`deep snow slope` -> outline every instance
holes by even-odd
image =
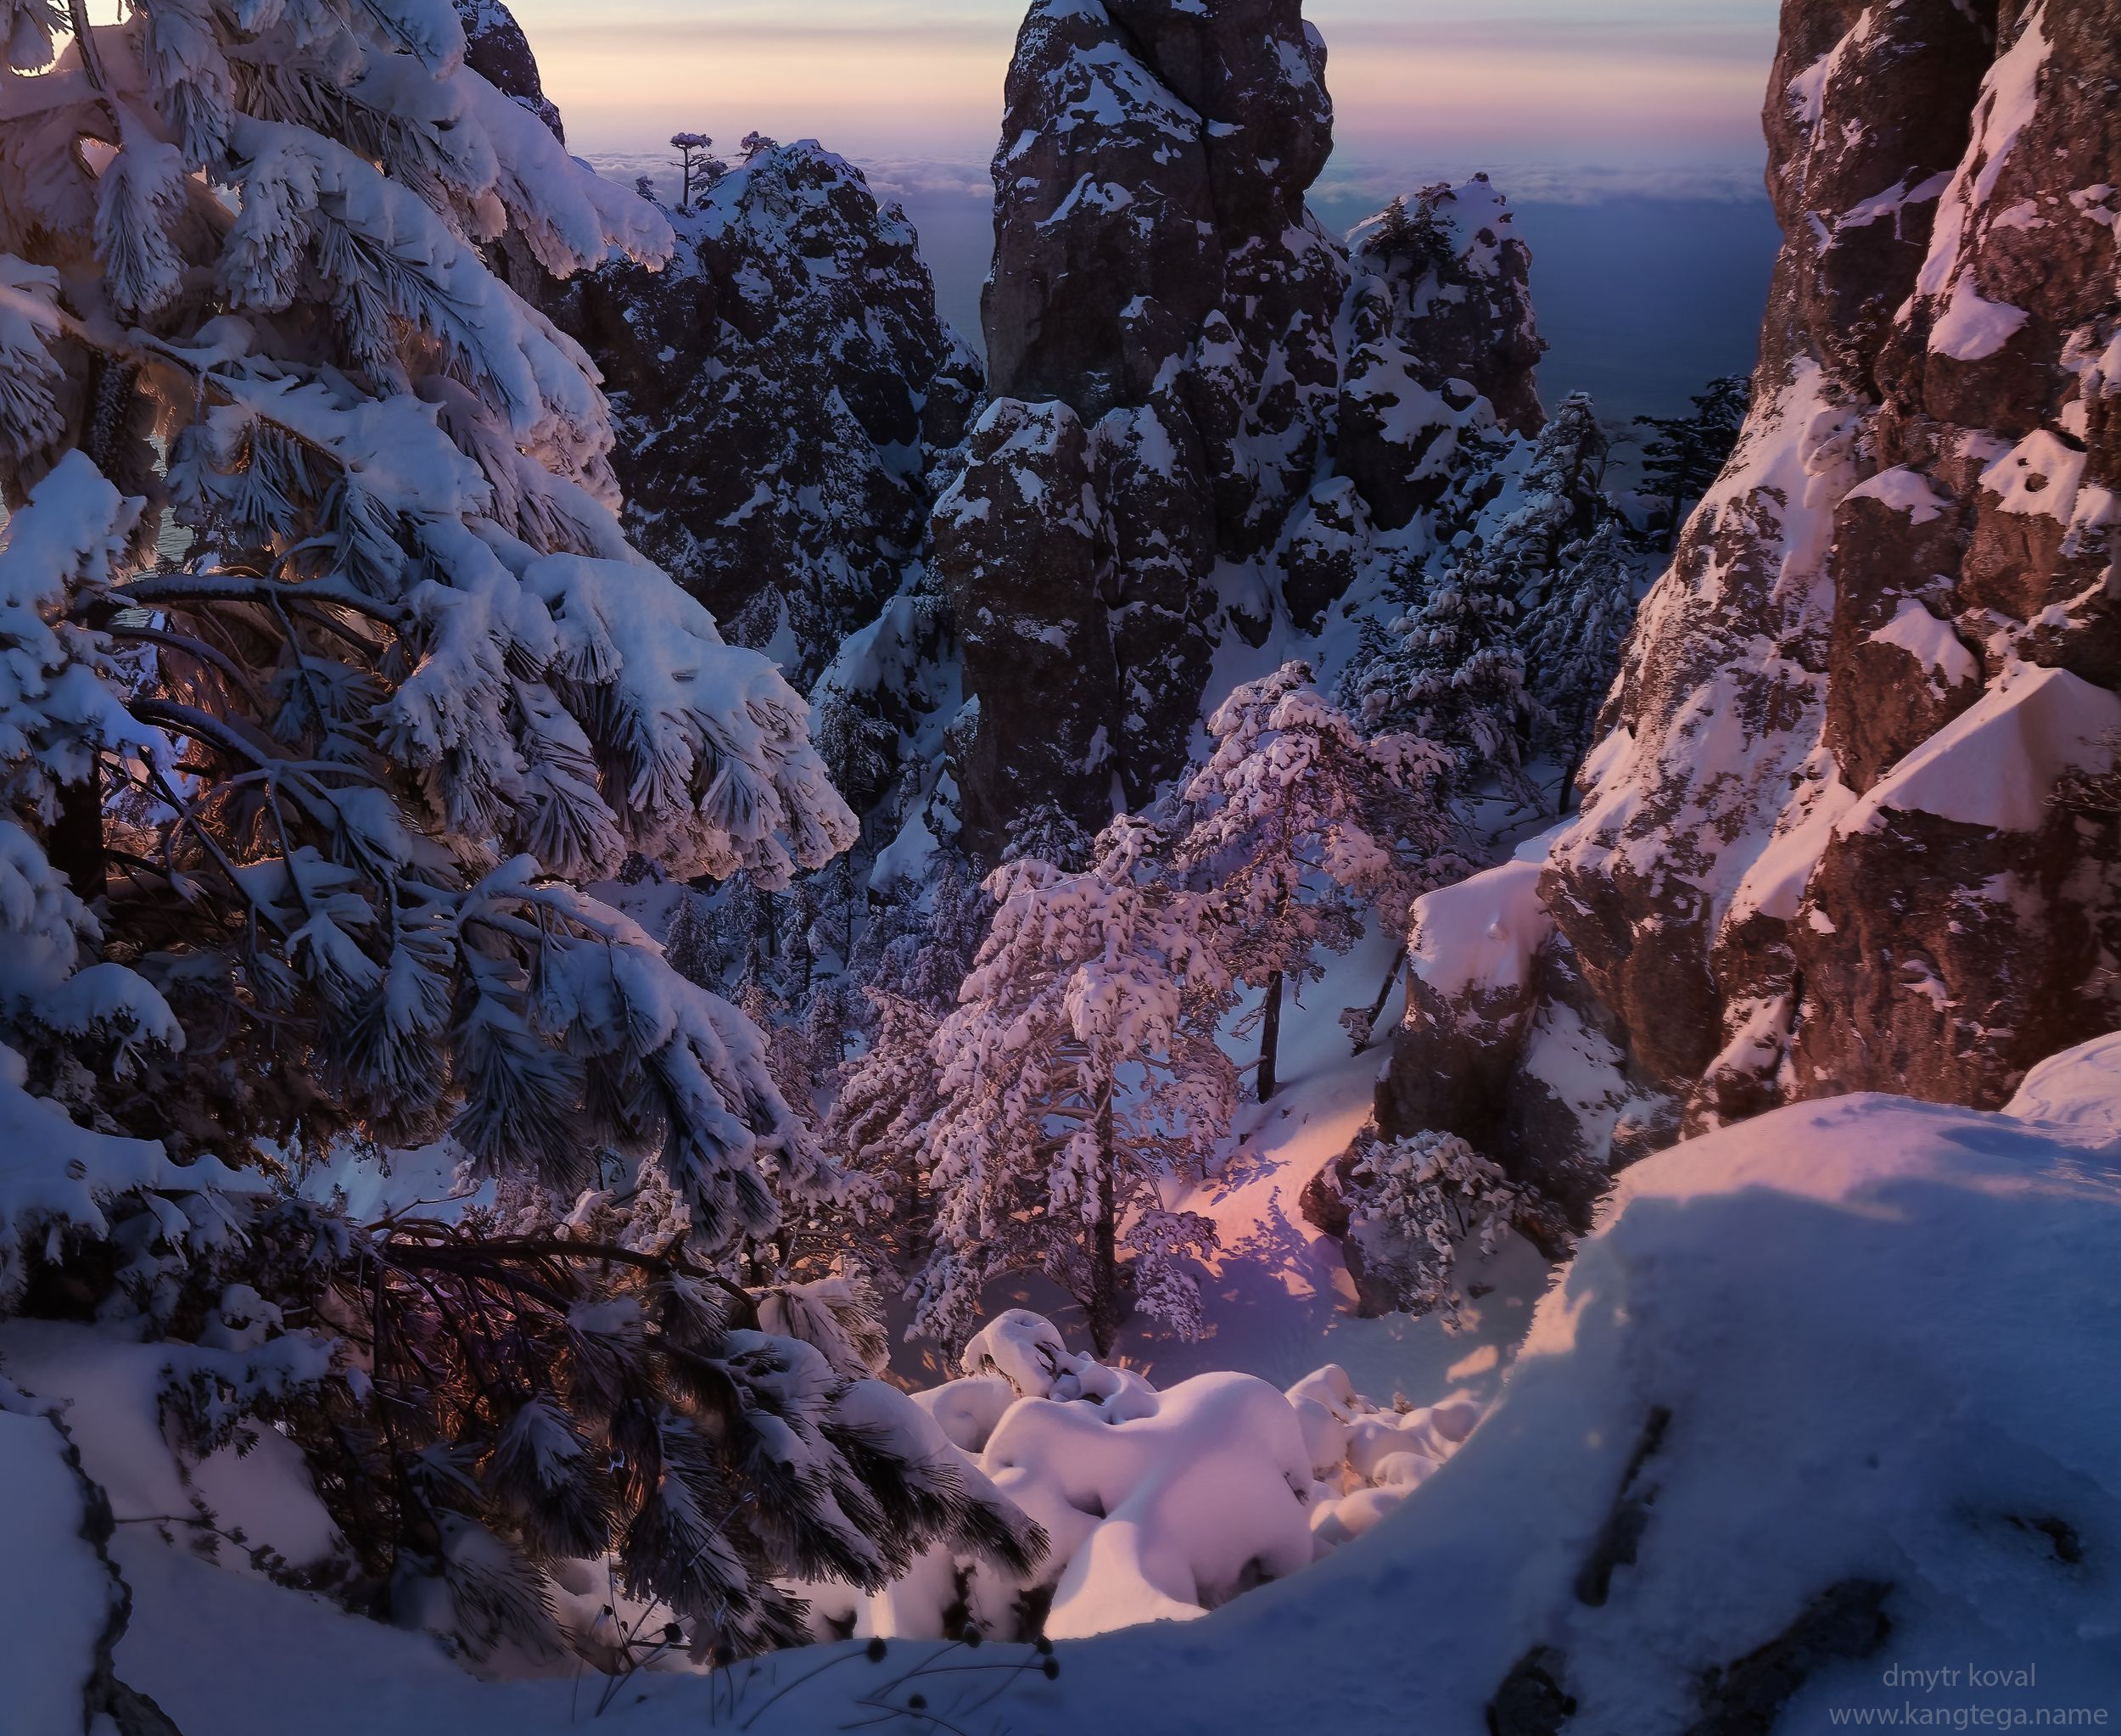
[[[1567,1722],[1505,1723],[1583,1736],[1766,1728],[1827,1729],[1834,1710],[1906,1703],[1995,1709],[2121,1705],[2121,1387],[2112,1378],[2121,1316],[2111,1276],[2121,1265],[2121,1059],[2109,1043],[2044,1067],[2017,1106],[2038,1120],[1867,1095],[1787,1107],[1634,1165],[1558,1288],[1543,1301],[1500,1398],[1465,1445],[1368,1534],[1314,1567],[1184,1625],[1154,1624],[1057,1648],[1057,1679],[993,1671],[1036,1656],[1022,1647],[948,1652],[881,1702],[901,1709],[915,1692],[962,1728],[1050,1731],[1470,1732],[1514,1671],[1515,1705],[1538,1705],[1542,1676],[1575,1701]],[[116,1666],[190,1733],[529,1732],[588,1719],[598,1683],[476,1683],[420,1640],[134,1535],[117,1545],[136,1604]],[[887,1714],[858,1704],[936,1652],[902,1642],[879,1664],[852,1647],[781,1656],[750,1680],[639,1676],[606,1715],[614,1730],[825,1732]],[[1967,1666],[2035,1674],[2025,1688],[1966,1683]],[[1906,1688],[1896,1672],[1950,1669],[1960,1679]],[[830,1670],[768,1705],[769,1694],[826,1663]]]
[[[2121,1143],[2082,1106],[2121,1098],[2121,1074],[2109,1045],[2104,1063],[2037,1100],[2045,1123],[1869,1095],[1787,1108],[1635,1166],[1559,1289],[1543,1303],[1501,1401],[1466,1446],[1369,1537],[1309,1573],[1261,1591],[1184,1630],[1139,1628],[1062,1651],[1060,1683],[1022,1699],[1016,1722],[1051,1729],[1474,1731],[1505,1677],[1532,1649],[1577,1705],[1568,1730],[1643,1735],[1693,1728],[1709,1710],[1771,1705],[1766,1647],[1801,1678],[1776,1728],[1826,1729],[1833,1708],[1903,1703],[1895,1668],[1962,1672],[1913,1698],[1935,1705],[2121,1707],[2121,1390],[2110,1377],[2121,1308],[2109,1280],[2121,1251]],[[1967,1665],[2037,1673],[2032,1689],[1968,1686]],[[825,1725],[823,1686],[781,1727]],[[1632,1549],[1612,1549],[1615,1517],[1640,1516]],[[1722,1667],[1721,1698],[1701,1684]]]

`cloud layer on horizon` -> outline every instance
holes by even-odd
[[[1775,36],[1776,0],[1307,0],[1307,12],[1327,38],[1343,154],[1367,162],[1542,164],[1590,185],[1616,176],[1681,186],[1758,176],[1762,154],[1757,118]],[[786,137],[816,135],[856,160],[972,163],[991,149],[1000,113],[1000,87],[1023,0],[616,0],[587,16],[568,0],[514,0],[578,149],[644,154],[680,126],[736,137],[755,127]]]
[[[1394,196],[1440,181],[1463,181],[1476,172],[1486,172],[1514,203],[1587,205],[1618,199],[1736,202],[1766,199],[1758,165],[1743,163],[1685,166],[1541,163],[1508,164],[1474,160],[1357,160],[1338,153],[1312,189],[1312,202],[1322,206],[1366,201],[1379,208]],[[923,157],[867,156],[844,152],[880,198],[925,202],[956,198],[988,201],[993,190],[985,162]],[[646,176],[663,198],[674,197],[677,188],[672,155],[667,149],[587,150],[584,158],[610,178],[629,184]]]

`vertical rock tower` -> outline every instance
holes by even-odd
[[[996,160],[996,253],[982,310],[993,402],[934,520],[937,558],[955,609],[975,714],[959,769],[966,842],[989,853],[1038,792],[1092,827],[1119,805],[1137,805],[1184,763],[1216,640],[1227,624],[1256,639],[1284,598],[1292,539],[1306,550],[1296,608],[1310,625],[1354,564],[1347,552],[1378,526],[1396,529],[1443,491],[1460,430],[1538,427],[1526,251],[1486,183],[1434,193],[1433,256],[1409,249],[1398,229],[1348,250],[1324,232],[1304,202],[1332,147],[1324,42],[1292,0],[1035,0],[1018,38]]]

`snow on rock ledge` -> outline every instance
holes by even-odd
[[[1537,896],[1542,860],[1512,860],[1417,899],[1412,910],[1408,963],[1417,978],[1440,995],[1517,991],[1530,983],[1533,958],[1553,929],[1553,920]]]
[[[1841,834],[1876,829],[1886,809],[1933,814],[1957,823],[2013,832],[2037,832],[2051,817],[2046,797],[2065,771],[2109,772],[2116,758],[2112,739],[2121,728],[2121,697],[2059,669],[2028,669],[1990,688],[1976,703],[1894,767],[1836,823]]]
[[[2121,1033],[2114,1033],[2062,1052],[2033,1068],[2004,1111],[2009,1115],[2049,1127],[2065,1128],[2102,1142],[2121,1142]]]

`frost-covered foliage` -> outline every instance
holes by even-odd
[[[1399,1307],[1415,1315],[1438,1310],[1447,1327],[1455,1330],[1463,1299],[1456,1284],[1456,1263],[1462,1247],[1470,1243],[1483,1256],[1492,1254],[1507,1232],[1522,1224],[1536,1226],[1544,1238],[1566,1246],[1567,1229],[1552,1209],[1508,1179],[1503,1172],[1455,1134],[1426,1131],[1388,1140],[1367,1132],[1358,1142],[1337,1188],[1349,1211],[1348,1239],[1361,1257],[1363,1274],[1390,1288]]]
[[[638,850],[678,873],[785,877],[849,842],[853,827],[807,740],[804,706],[760,658],[723,646],[710,618],[628,549],[617,528],[604,403],[584,355],[489,271],[476,243],[512,233],[552,272],[669,250],[661,216],[568,159],[547,128],[467,68],[456,14],[426,0],[363,13],[297,8],[243,20],[210,8],[142,11],[19,86],[7,111],[6,233],[16,280],[59,271],[64,289],[14,295],[56,382],[104,399],[92,418],[10,422],[8,488],[18,495],[60,457],[135,484],[193,533],[191,557],[165,571],[111,561],[101,597],[71,612],[152,655],[104,688],[131,736],[101,744],[106,824],[68,858],[79,892],[112,892],[106,927],[185,1026],[198,1066],[163,1055],[115,1112],[189,1153],[262,1136],[312,1151],[344,1127],[408,1142],[450,1129],[483,1168],[572,1195],[606,1151],[651,1162],[670,1230],[714,1242],[771,1226],[763,1169],[829,1186],[819,1152],[764,1078],[758,1038],[730,1009],[671,973],[645,933],[573,888]],[[138,429],[151,424],[168,445],[167,483],[154,477]]]
[[[979,1313],[984,1284],[1007,1271],[1044,1270],[1083,1303],[1099,1351],[1108,1350],[1122,1317],[1122,1254],[1137,1306],[1188,1331],[1198,1324],[1198,1293],[1183,1259],[1212,1245],[1212,1226],[1196,1214],[1166,1209],[1158,1188],[1164,1178],[1199,1169],[1226,1127],[1234,1099],[1234,1072],[1213,1039],[1214,1016],[1229,982],[1206,932],[1212,916],[1206,896],[1181,886],[1156,856],[1163,840],[1148,822],[1122,816],[1098,837],[1091,866],[1072,873],[1029,857],[1001,866],[986,882],[996,904],[992,929],[932,1046],[943,1106],[927,1123],[925,1164],[935,1212],[932,1247],[918,1282],[917,1326],[949,1343],[960,1343]]]
[[[866,920],[851,949],[850,973],[865,986],[942,1012],[951,1007],[987,934],[994,904],[971,865],[955,852],[938,850],[930,857],[921,881],[897,873],[869,892]]]
[[[1343,689],[1367,728],[1407,728],[1445,743],[1458,755],[1462,787],[1492,778],[1520,800],[1531,793],[1523,768],[1536,752],[1553,752],[1574,763],[1615,672],[1639,578],[1627,557],[1619,505],[1603,490],[1609,442],[1586,394],[1568,396],[1543,426],[1530,452],[1514,507],[1484,535],[1469,531],[1428,589],[1406,585],[1413,606],[1348,669]]]
[[[1450,845],[1455,830],[1446,798],[1452,757],[1434,742],[1401,734],[1365,735],[1317,691],[1308,665],[1293,661],[1268,677],[1240,686],[1207,721],[1212,751],[1181,788],[1174,860],[1212,890],[1217,944],[1234,979],[1266,991],[1256,1016],[1262,1029],[1258,1096],[1271,1097],[1284,984],[1300,988],[1323,974],[1320,952],[1344,953],[1361,938],[1371,911],[1379,910],[1387,927],[1402,929],[1409,900],[1426,886],[1465,871]]]
[[[1618,508],[1603,490],[1610,443],[1587,394],[1578,392],[1568,395],[1550,416],[1534,444],[1521,484],[1519,506],[1508,517],[1498,538],[1509,545],[1534,572],[1552,568],[1563,545],[1586,535]]]
[[[825,1125],[824,1141],[847,1168],[882,1183],[894,1207],[888,1229],[901,1235],[920,1224],[926,1198],[919,1159],[926,1145],[928,1128],[943,1106],[932,1052],[939,1017],[923,1003],[873,988],[865,990],[871,1030],[866,1052],[848,1064]]]
[[[1421,190],[1411,204],[1406,194],[1397,194],[1363,228],[1363,249],[1373,257],[1397,263],[1416,281],[1447,266],[1458,252],[1458,244],[1451,226],[1438,216],[1438,204],[1451,190],[1440,183]]]
[[[951,1453],[904,1394],[874,1377],[883,1346],[844,1285],[785,1285],[757,1297],[680,1259],[639,1255],[582,1238],[517,1238],[408,1222],[363,1245],[341,1270],[339,1296],[374,1391],[379,1435],[326,1414],[344,1487],[387,1509],[358,1534],[393,1546],[371,1570],[389,1577],[399,1615],[456,1635],[480,1656],[504,1645],[518,1655],[557,1651],[547,1575],[564,1563],[611,1560],[619,1588],[676,1621],[694,1658],[753,1651],[802,1638],[804,1604],[778,1582],[816,1580],[876,1591],[936,1542],[1015,1573],[1033,1571],[1044,1552],[1038,1532]]]
[[[1541,708],[1534,730],[1534,743],[1570,769],[1580,764],[1591,742],[1601,707],[1618,674],[1643,578],[1643,559],[1633,546],[1623,518],[1604,518],[1589,535],[1559,549],[1553,572],[1526,610],[1519,630],[1526,657],[1527,680]]]
[[[969,1466],[1038,1521],[1052,1544],[1037,1571],[1021,1573],[944,1544],[933,1548],[904,1576],[866,1601],[830,1591],[814,1599],[813,1621],[821,1632],[1077,1638],[1140,1621],[1192,1618],[1260,1584],[1291,1575],[1368,1528],[1453,1453],[1479,1419],[1479,1407],[1458,1396],[1429,1408],[1383,1408],[1358,1395],[1340,1366],[1324,1366],[1283,1393],[1256,1377],[1231,1371],[1203,1375],[1160,1390],[1139,1373],[1070,1351],[1052,1323],[1024,1309],[997,1314],[965,1347],[960,1378],[912,1395]]]
[[[107,1212],[121,1195],[149,1210],[146,1235],[172,1250],[210,1244],[229,1231],[232,1214],[219,1191],[237,1179],[217,1161],[179,1168],[156,1141],[124,1136],[102,1105],[104,1080],[136,1083],[148,1051],[181,1049],[185,1036],[165,998],[137,971],[97,957],[104,925],[48,854],[48,843],[80,830],[84,798],[92,805],[98,764],[105,754],[144,768],[168,766],[173,757],[159,736],[137,720],[122,701],[109,637],[81,622],[102,609],[125,568],[141,502],[124,498],[80,452],[63,455],[0,533],[0,1308],[19,1297],[30,1257],[56,1254],[73,1235],[103,1235],[112,1228]]]
[[[915,1413],[866,1378],[881,1342],[854,1286],[831,1276],[754,1302],[725,1272],[816,1276],[844,1234],[815,1208],[860,1202],[776,1083],[777,1043],[580,884],[643,862],[682,880],[736,876],[762,901],[853,842],[854,827],[808,738],[808,708],[763,657],[738,648],[620,534],[606,404],[585,354],[489,268],[504,240],[556,275],[670,249],[663,216],[568,159],[540,120],[466,66],[463,31],[447,0],[395,0],[367,8],[154,6],[52,55],[18,28],[14,57],[50,70],[0,80],[0,483],[15,512],[0,551],[0,1300],[132,1319],[131,1330],[288,1355],[275,1382],[214,1378],[172,1403],[173,1424],[207,1451],[253,1410],[274,1414],[311,1450],[322,1491],[399,1617],[433,1621],[476,1649],[538,1640],[552,1564],[613,1549],[629,1588],[674,1610],[695,1645],[751,1647],[794,1637],[800,1610],[766,1582],[795,1573],[876,1583],[945,1532],[1027,1562],[1028,1529],[936,1462]],[[416,1143],[448,1134],[501,1203],[453,1224],[396,1217],[371,1229],[269,1190],[339,1141]],[[150,556],[159,512],[191,534],[182,560]]]
[[[1536,711],[1526,683],[1525,655],[1517,638],[1519,600],[1528,576],[1520,551],[1503,541],[1462,553],[1409,612],[1393,620],[1375,654],[1350,671],[1348,696],[1367,728],[1410,733],[1450,748],[1458,761],[1460,782],[1469,785],[1493,775],[1514,795],[1525,792],[1525,739]]]

